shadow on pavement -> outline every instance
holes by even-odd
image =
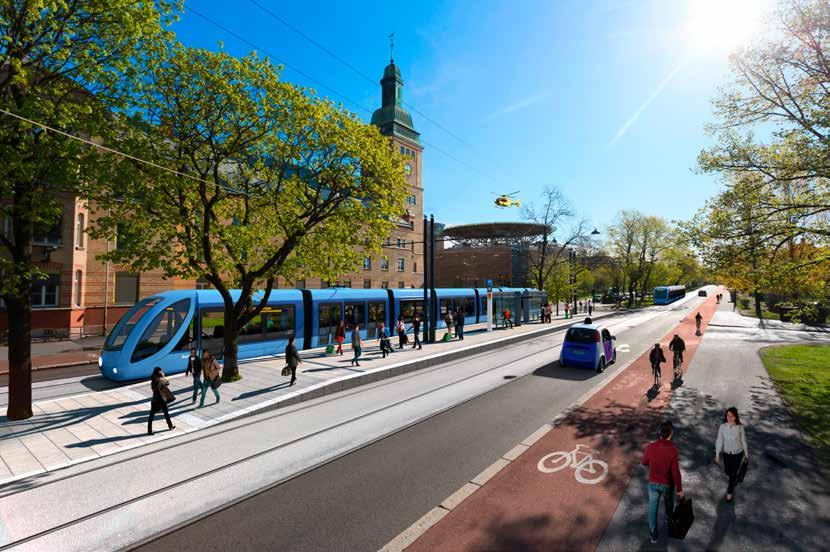
[[[534,370],[533,375],[538,376],[573,381],[582,381],[590,379],[597,375],[595,371],[589,368],[567,368],[561,367],[559,361],[554,361]]]

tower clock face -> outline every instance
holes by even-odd
[[[410,175],[412,171],[412,168],[410,164],[408,163],[407,162],[404,166],[404,168],[406,175]]]

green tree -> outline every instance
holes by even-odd
[[[42,125],[100,138],[108,135],[112,127],[107,118],[108,109],[123,104],[134,72],[133,58],[137,50],[163,37],[164,30],[178,1],[137,2],[126,0],[25,1],[12,0],[0,4],[0,110],[0,218],[10,223],[11,231],[0,235],[0,295],[4,299],[9,323],[9,362],[10,366],[8,418],[17,420],[31,417],[31,289],[33,281],[45,276],[33,256],[32,240],[60,222],[63,200],[102,182],[102,171],[111,174],[96,149],[46,129]],[[33,125],[17,117],[39,122]]]
[[[168,276],[205,279],[221,294],[224,304],[224,379],[238,378],[237,347],[239,333],[261,313],[279,276],[291,281],[312,275],[331,280],[358,267],[366,253],[379,253],[382,241],[404,209],[405,185],[402,160],[378,130],[313,93],[280,80],[279,68],[253,54],[240,59],[220,52],[170,45],[147,60],[149,71],[133,105],[135,132],[122,143],[140,157],[177,170],[176,174],[135,163],[136,178],[115,189],[101,205],[98,235],[119,234],[119,248],[108,255],[111,260],[138,270],[162,268]]]

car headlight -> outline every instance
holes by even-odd
[[[99,368],[103,368],[102,367],[103,362],[101,357],[99,356],[98,360],[98,364]]]

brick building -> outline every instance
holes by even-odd
[[[209,284],[196,281],[164,278],[161,270],[133,273],[114,264],[100,261],[97,256],[117,247],[117,240],[92,240],[85,233],[92,215],[80,199],[67,195],[63,201],[63,214],[60,223],[45,236],[38,236],[33,243],[33,253],[38,267],[48,274],[48,278],[32,286],[33,311],[32,320],[33,336],[52,333],[63,336],[99,335],[110,329],[137,300],[166,290],[208,288]],[[382,106],[374,112],[371,123],[379,127],[382,134],[389,137],[394,147],[407,158],[404,168],[408,186],[405,210],[391,235],[386,238],[382,256],[366,257],[361,269],[334,282],[325,282],[315,279],[296,282],[278,281],[278,287],[316,288],[338,285],[356,288],[409,288],[423,286],[422,224],[423,208],[422,147],[410,115],[403,107],[402,92],[404,83],[399,68],[391,61],[381,78]],[[0,333],[8,328],[7,316],[0,301]],[[7,236],[10,231],[9,222],[5,220],[1,229]]]

